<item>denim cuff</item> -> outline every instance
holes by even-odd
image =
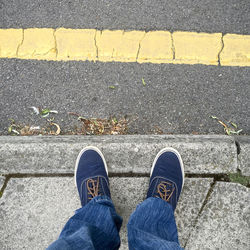
[[[173,206],[168,202],[158,197],[148,197],[147,199],[142,202],[147,203],[156,203],[160,204],[160,203],[164,205],[166,205],[164,206],[171,208],[174,212]]]
[[[114,206],[111,198],[108,196],[102,195],[104,196],[97,196],[92,199],[92,200],[82,207],[76,210],[75,213],[75,214],[81,212],[86,206],[90,205],[94,205],[96,203],[107,205],[107,206],[115,208],[114,207]]]
[[[101,202],[102,204],[103,200],[105,202],[111,202],[113,205],[112,199],[108,196],[102,195],[104,196],[97,196],[93,198],[90,202],[90,203],[94,203],[97,202],[97,203]]]

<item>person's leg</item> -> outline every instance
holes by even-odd
[[[178,238],[178,234],[174,216],[174,212],[184,183],[184,170],[181,157],[177,151],[171,148],[165,148],[158,153],[155,159],[152,167],[149,187],[147,195],[147,199],[137,206],[135,212],[131,215],[127,226],[128,230],[128,240],[130,249],[138,249],[142,250],[147,249],[182,249],[179,244]]]
[[[75,182],[78,189],[82,207],[76,211],[74,216],[70,218],[64,227],[58,239],[50,245],[47,249],[52,250],[57,250],[93,249],[118,249],[120,245],[119,231],[122,223],[122,219],[116,212],[110,196],[109,184],[107,172],[107,166],[101,151],[94,147],[87,147],[81,151],[76,161],[75,178]]]

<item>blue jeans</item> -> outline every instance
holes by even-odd
[[[53,250],[98,249],[106,250],[107,249],[118,249],[120,245],[120,240],[119,233],[122,223],[122,219],[116,212],[111,199],[106,196],[98,196],[93,199],[86,205],[76,211],[74,216],[70,218],[64,227],[58,239],[46,249]],[[147,249],[182,249],[179,244],[178,239],[178,235],[172,206],[168,203],[159,198],[155,198],[151,197],[142,202],[131,215],[127,226],[128,234],[129,249],[138,249],[142,250]]]

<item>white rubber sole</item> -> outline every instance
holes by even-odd
[[[101,157],[104,163],[105,169],[107,173],[108,176],[108,170],[107,166],[106,161],[103,154],[102,153],[97,147],[93,146],[88,146],[84,148],[83,148],[78,155],[77,159],[76,160],[75,167],[74,176],[75,186],[77,186],[76,179],[76,173],[78,168],[79,162],[79,161],[83,153],[88,150],[93,150],[97,152]]]
[[[183,189],[184,181],[184,166],[181,156],[177,150],[171,147],[166,147],[159,151],[154,160],[152,166],[150,175],[151,177],[156,163],[156,162],[160,156],[162,154],[166,152],[171,152],[176,154],[180,162],[180,166],[181,166],[183,181],[182,186]]]

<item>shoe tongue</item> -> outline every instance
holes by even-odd
[[[157,177],[157,181],[158,185],[160,183],[165,183],[165,185],[167,185],[169,187],[175,187],[176,184],[174,184],[176,183],[168,179],[163,177],[159,177],[158,179]]]

